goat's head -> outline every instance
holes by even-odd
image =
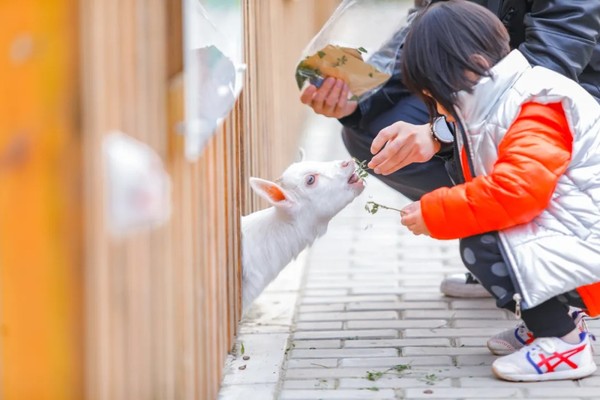
[[[250,183],[255,192],[274,206],[287,213],[294,216],[299,215],[328,220],[339,212],[364,190],[364,183],[355,172],[356,166],[353,160],[338,160],[325,162],[303,161],[292,164],[287,168],[279,179],[275,182],[257,178],[250,178]]]

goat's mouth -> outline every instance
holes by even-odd
[[[356,172],[353,172],[351,176],[350,176],[347,183],[351,185],[356,183],[361,180],[357,174]]]

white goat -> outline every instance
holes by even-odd
[[[245,313],[254,300],[291,260],[295,258],[305,248],[326,232],[329,221],[363,191],[365,185],[355,172],[356,166],[353,160],[344,161],[339,160],[326,162],[303,161],[290,165],[276,182],[250,177],[250,185],[257,194],[269,202],[273,206],[242,217],[242,248],[243,256],[242,291],[243,309]]]

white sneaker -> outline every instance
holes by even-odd
[[[540,381],[574,379],[584,378],[592,374],[597,368],[593,358],[589,336],[586,332],[581,332],[579,344],[569,344],[558,338],[552,337],[536,338],[532,343],[512,354],[498,358],[492,363],[492,371],[496,377],[510,381]]]
[[[442,280],[440,287],[440,291],[445,295],[450,297],[469,298],[473,298],[492,297],[490,293],[486,290],[472,274],[468,273],[463,273],[461,274],[454,274],[449,276]]]
[[[487,340],[487,346],[491,353],[497,355],[505,355],[513,353],[527,345],[531,344],[535,339],[534,335],[527,327],[524,322],[520,322],[516,327],[503,331]],[[590,333],[584,318],[588,316],[584,312],[577,310],[571,311],[571,316],[580,332]],[[593,335],[590,334],[591,339],[595,339]]]

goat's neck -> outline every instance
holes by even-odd
[[[312,244],[316,238],[326,233],[328,221],[316,219],[313,215],[299,215],[291,216],[275,208],[271,207],[251,214],[242,218],[243,254],[243,298],[244,310],[251,303],[291,260],[295,258],[306,247]]]
[[[245,253],[259,262],[269,260],[267,264],[271,266],[273,273],[277,273],[294,258],[306,247],[312,244],[316,238],[324,234],[327,229],[327,221],[319,221],[311,215],[302,215],[291,216],[278,209],[272,207],[251,214],[243,219],[244,246],[252,246],[252,249],[245,249]],[[301,218],[301,223],[296,222]]]
[[[255,223],[262,225],[262,240],[267,243],[267,247],[271,247],[275,246],[279,251],[272,252],[271,256],[275,256],[277,252],[281,258],[278,261],[286,264],[306,247],[312,244],[316,238],[325,233],[327,228],[327,221],[320,221],[310,214],[300,214],[292,216],[274,207],[259,212],[260,222]]]

